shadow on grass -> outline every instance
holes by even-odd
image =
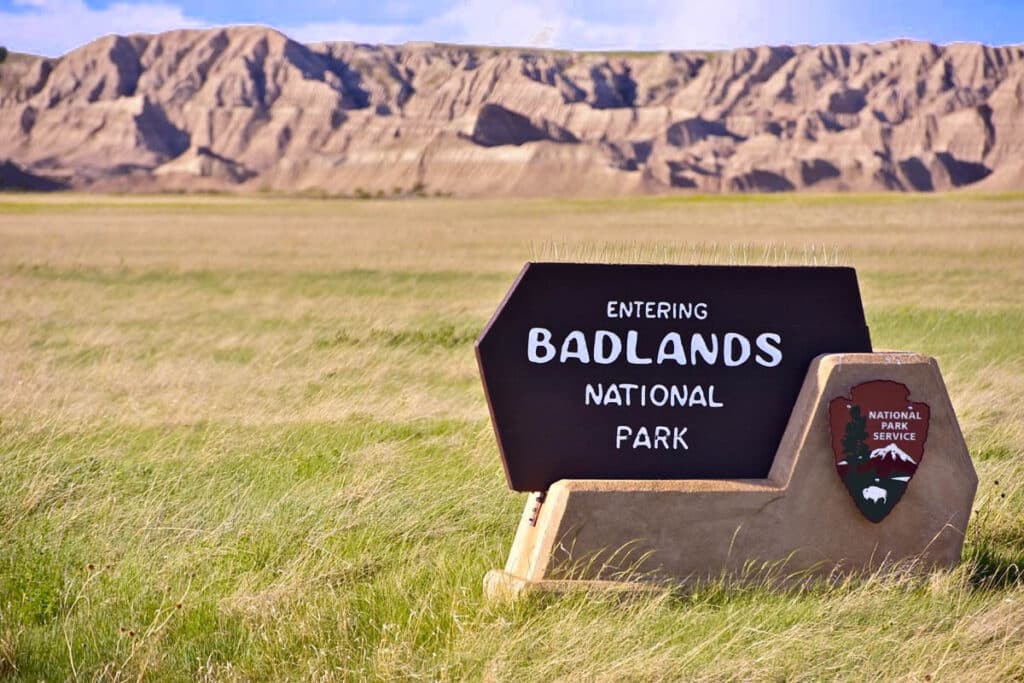
[[[1024,580],[1024,534],[1019,529],[1014,533],[1003,533],[980,536],[973,539],[965,548],[963,561],[970,568],[966,578],[974,588],[984,590],[994,589],[998,590],[1021,585]]]

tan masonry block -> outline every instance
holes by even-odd
[[[584,581],[592,586],[622,588],[622,571],[636,571],[652,580],[684,581],[742,572],[751,565],[773,564],[784,573],[872,570],[884,562],[916,560],[918,567],[950,566],[958,562],[978,480],[936,361],[919,354],[889,352],[821,355],[810,366],[767,479],[756,480],[560,480],[551,486],[538,510],[534,493],[521,521],[504,571],[490,571],[485,579],[485,591],[493,597],[513,595],[524,589],[555,590]],[[911,401],[929,403],[932,417],[923,459],[902,500],[882,522],[872,523],[859,512],[837,474],[828,425],[828,401],[848,394],[853,386],[874,380],[891,380],[908,386]]]

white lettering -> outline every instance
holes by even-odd
[[[698,354],[702,357],[705,363],[712,365],[717,361],[718,353],[718,339],[717,335],[711,335],[712,346],[710,348],[702,335],[698,333],[694,333],[691,337],[691,363],[696,365],[697,361],[696,359]]]
[[[534,327],[530,329],[528,340],[528,358],[530,362],[541,364],[546,363],[553,359],[556,353],[556,349],[550,342],[552,334],[547,328]],[[541,349],[544,351],[543,355],[537,352]]]
[[[686,357],[680,334],[676,332],[670,332],[663,338],[658,350],[657,361],[659,365],[670,359],[676,361],[677,365],[686,365]]]
[[[594,361],[599,364],[610,364],[617,360],[621,353],[622,349],[622,342],[619,336],[607,330],[598,330],[595,332],[594,351]],[[606,342],[611,346],[606,350]]]
[[[689,428],[683,427],[672,427],[661,425],[650,427],[644,426],[634,427],[626,425],[617,425],[616,430],[616,449],[621,451],[624,447],[634,450],[642,449],[647,450],[664,450],[669,451],[688,450],[688,444],[684,438]]]
[[[560,340],[554,339],[551,331],[544,327],[531,327],[528,336],[527,353],[530,363],[544,364],[556,359],[562,363],[573,360],[583,364],[596,363],[604,366],[622,362],[632,365],[673,364],[680,366],[702,364],[713,366],[738,367],[755,361],[763,367],[775,367],[782,362],[781,337],[776,333],[764,333],[757,336],[753,345],[750,338],[737,332],[715,333],[689,333],[687,346],[681,332],[668,331],[655,340],[644,338],[647,343],[642,345],[640,331],[626,330],[624,340],[622,334],[604,329],[595,330],[592,334],[579,329],[570,331]],[[870,411],[870,419],[921,420],[919,412],[909,411]],[[752,354],[756,345],[757,354]],[[643,349],[652,354],[647,356]]]
[[[724,356],[726,367],[735,367],[743,364],[749,359],[751,350],[749,340],[745,337],[737,333],[729,332],[725,334],[724,343]],[[739,344],[739,354],[736,353],[736,345]]]
[[[650,388],[650,402],[657,407],[661,407],[665,406],[669,399],[669,390],[665,385],[657,384]],[[657,392],[660,390],[660,398],[659,400]]]
[[[622,447],[622,443],[632,436],[633,431],[630,427],[623,425],[618,425],[616,431],[616,449],[620,449]]]
[[[563,342],[561,348],[560,362],[565,363],[569,358],[574,358],[585,364],[591,362],[586,340],[582,331],[576,330],[569,333]]]
[[[627,361],[632,364],[639,365],[647,365],[653,362],[651,358],[646,357],[642,357],[637,354],[638,332],[634,330],[627,331],[626,349]]]
[[[764,358],[759,352],[756,357],[756,362],[761,365],[767,367],[775,367],[782,361],[782,353],[778,346],[781,344],[781,336],[775,333],[763,333],[757,336],[755,343],[758,349],[766,355]]]

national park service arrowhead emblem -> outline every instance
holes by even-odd
[[[903,496],[922,461],[929,427],[930,409],[926,403],[909,401],[910,391],[904,384],[885,380],[876,380],[852,387],[850,395],[834,398],[829,405],[829,425],[837,472],[859,509],[867,519],[877,523],[887,516]]]

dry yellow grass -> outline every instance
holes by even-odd
[[[288,678],[701,679],[1005,677],[1024,676],[1024,597],[1013,566],[1024,559],[1024,197],[799,196],[569,201],[332,201],[218,197],[3,196],[0,205],[0,675],[30,679],[155,677],[217,679]],[[963,568],[922,578],[879,577],[831,589],[785,592],[727,586],[624,603],[587,595],[532,600],[513,606],[487,606],[479,592],[484,570],[501,565],[523,500],[505,489],[471,350],[473,340],[525,260],[535,258],[726,262],[836,262],[857,266],[875,346],[916,350],[938,356],[979,470],[982,486]]]

